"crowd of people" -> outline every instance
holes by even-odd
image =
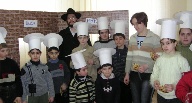
[[[128,46],[125,45],[126,36],[125,29],[128,25],[128,22],[124,20],[114,20],[109,22],[108,17],[101,17],[97,18],[97,24],[99,36],[99,40],[92,45],[89,36],[89,29],[93,26],[86,22],[78,21],[81,16],[81,14],[69,8],[66,13],[60,17],[68,24],[67,28],[62,30],[58,33],[51,33],[44,36],[42,33],[32,33],[25,36],[24,41],[29,44],[29,49],[28,53],[30,60],[20,69],[17,63],[12,59],[8,58],[9,47],[4,38],[6,37],[6,31],[2,26],[0,29],[0,103],[82,103],[151,103],[154,91],[157,91],[157,103],[192,103],[192,74],[191,70],[192,62],[192,11],[185,11],[176,13],[174,18],[165,18],[157,20],[155,23],[161,25],[161,34],[159,36],[147,28],[148,18],[146,12],[140,12],[136,13],[131,17],[130,22],[134,27],[137,32],[130,37]],[[41,41],[48,48],[47,51],[48,59],[46,64],[43,64],[40,60],[41,52]],[[180,27],[178,35],[180,41],[177,41],[177,25],[181,26]],[[114,30],[114,34],[110,36],[110,28]]]

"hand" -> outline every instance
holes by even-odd
[[[167,92],[172,92],[174,89],[174,85],[172,84],[165,84],[164,86]]]
[[[146,64],[142,65],[141,65],[138,70],[140,73],[144,73],[148,68],[148,65]]]
[[[102,72],[100,68],[98,71],[98,74],[101,74]]]
[[[48,101],[50,102],[48,103],[52,103],[54,101],[54,97],[50,97]]]
[[[63,83],[60,88],[61,88],[62,91],[65,91],[67,89],[67,85],[64,83]]]
[[[127,86],[129,83],[129,74],[127,72],[124,78],[124,82]]]
[[[25,101],[21,102],[24,103],[28,103]]]
[[[157,90],[159,90],[160,84],[161,83],[157,80],[155,81],[154,82],[154,88]]]
[[[14,101],[14,103],[22,103],[22,101],[21,97],[16,97]]]
[[[90,65],[93,65],[94,62],[93,59],[88,59],[87,63]]]
[[[158,60],[156,59],[159,58],[160,54],[159,56],[156,52],[154,55],[154,59],[153,57],[154,61]]]

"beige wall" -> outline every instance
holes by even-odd
[[[192,11],[192,0],[187,0],[187,10]]]

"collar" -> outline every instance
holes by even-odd
[[[88,44],[84,45],[80,45],[82,44],[79,45],[80,49],[85,49],[89,47],[89,45]]]
[[[177,51],[173,54],[168,54],[164,52],[163,51],[163,55],[166,57],[170,57],[168,58],[178,55],[180,55],[180,52]]]
[[[102,43],[107,43],[113,40],[114,39],[110,39],[107,41],[100,41],[102,40],[96,41]]]
[[[60,60],[58,59],[54,60],[50,59],[49,62],[54,63],[56,63]]]
[[[150,30],[151,29],[147,29],[147,33],[146,37],[150,37],[154,35],[153,34]],[[136,38],[137,38],[138,32],[137,32],[132,36]]]
[[[118,49],[118,47],[115,48],[117,52],[118,51],[124,51],[129,49],[124,45],[124,48],[122,49]]]
[[[185,47],[189,48],[191,44],[185,46],[181,44],[183,43],[179,42],[178,45],[182,47]]]
[[[75,78],[77,81],[86,81],[88,77],[86,76],[80,76],[76,75]]]
[[[26,66],[30,66],[34,64],[30,63],[32,62],[30,61],[25,64]],[[40,61],[39,65],[46,65],[44,64]]]
[[[111,79],[115,78],[115,75],[112,73],[109,78],[106,78],[103,73],[101,73],[101,77],[104,79]]]

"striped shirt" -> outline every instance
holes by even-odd
[[[71,82],[69,88],[69,97],[70,103],[93,103],[95,99],[95,86],[93,82],[90,80],[92,80],[90,76],[75,76],[75,77]]]

